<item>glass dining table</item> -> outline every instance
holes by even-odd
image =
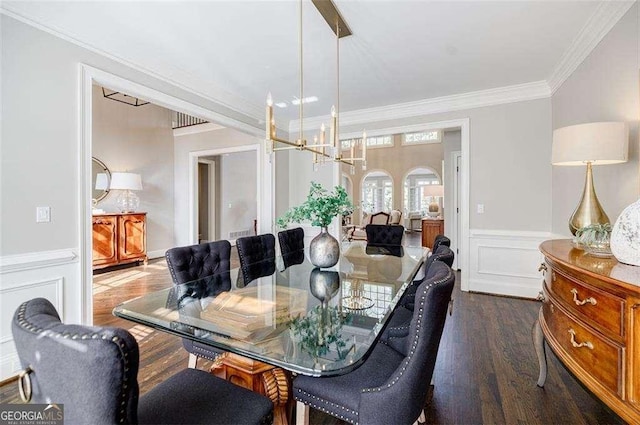
[[[421,278],[421,265],[430,250],[423,247],[371,246],[359,241],[342,243],[339,263],[328,269],[319,269],[309,262],[306,250],[266,259],[200,279],[141,296],[118,305],[112,312],[115,316],[282,368],[294,373],[315,376],[331,376],[347,373],[361,364],[373,347],[405,290],[413,280]]]

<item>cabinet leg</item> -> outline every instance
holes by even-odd
[[[543,387],[546,380],[547,374],[547,366],[545,349],[544,340],[544,336],[538,319],[535,320],[532,330],[532,334],[534,346],[538,360],[539,364],[539,377],[537,382],[537,386]]]

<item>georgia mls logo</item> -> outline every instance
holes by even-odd
[[[0,425],[64,425],[64,405],[60,404],[2,404],[0,407]]]

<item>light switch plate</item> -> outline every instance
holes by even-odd
[[[51,220],[51,210],[49,206],[46,206],[42,207],[36,207],[36,221],[37,223],[50,222]]]
[[[484,204],[477,204],[477,213],[479,214],[483,214],[484,212]]]

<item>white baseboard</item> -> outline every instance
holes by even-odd
[[[543,241],[551,238],[551,232],[514,231],[496,230],[470,230],[470,256],[469,291],[527,298],[535,298],[541,289],[542,275],[538,272],[538,268],[543,258],[538,248]]]
[[[166,251],[169,249],[163,249],[165,250],[160,250],[148,251],[147,254],[148,259],[152,259],[163,258],[165,257]]]

